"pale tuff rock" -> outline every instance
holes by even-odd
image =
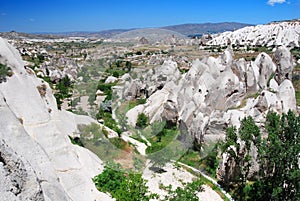
[[[42,196],[42,200],[70,200],[61,184],[57,180],[58,178],[54,169],[47,154],[44,150],[35,140],[31,138],[25,130],[20,121],[10,109],[5,101],[3,96],[0,93],[0,108],[1,112],[0,123],[0,137],[4,143],[1,149],[1,153],[2,161],[15,161],[20,160],[24,165],[24,170],[25,174],[23,180],[30,180],[34,181],[35,180],[39,182],[38,185],[33,183],[29,189],[20,189],[20,194],[22,194],[22,190],[35,192],[39,185],[41,186]],[[0,195],[5,195],[10,193],[6,192],[5,188],[0,188]],[[14,156],[11,158],[9,155],[4,153],[14,152]],[[33,170],[35,174],[30,173],[27,178],[25,173]],[[16,174],[21,170],[15,169],[10,170]]]
[[[127,119],[127,123],[131,126],[135,127],[137,119],[139,114],[143,113],[144,107],[145,109],[144,105],[139,105],[129,110],[126,114]]]
[[[37,183],[27,187],[34,195],[39,184],[42,194],[42,200],[112,200],[107,195],[98,191],[91,179],[103,170],[102,161],[89,151],[85,149],[72,144],[68,138],[68,135],[72,135],[77,129],[77,124],[88,124],[95,121],[88,117],[83,117],[67,112],[57,110],[56,101],[48,84],[25,71],[21,58],[16,50],[4,40],[0,38],[0,62],[12,68],[13,74],[6,82],[0,84],[1,113],[0,124],[0,137],[20,159],[25,166],[25,171],[30,172],[33,170],[36,174],[28,173],[28,179],[25,175],[23,180],[36,180]],[[43,86],[46,90],[41,94],[37,86]],[[26,167],[28,163],[32,167]]]
[[[292,21],[290,22],[281,22],[264,25],[250,26],[242,28],[232,32],[226,32],[216,35],[212,35],[212,39],[206,43],[209,45],[227,45],[229,40],[231,44],[242,46],[279,46],[277,45],[291,46],[291,47],[295,46],[299,47],[300,21]]]
[[[280,100],[282,108],[280,112],[287,113],[289,109],[293,110],[294,111],[296,110],[296,106],[295,91],[292,82],[289,80],[284,80],[279,87],[278,92],[278,99]]]
[[[281,46],[282,47],[278,47],[274,54],[274,61],[277,66],[277,73],[275,78],[278,83],[279,84],[280,84],[286,79],[287,79],[291,80],[292,76],[292,72],[294,67],[293,63],[293,59],[291,54],[289,50],[285,47]]]
[[[39,201],[44,200],[42,189],[40,183],[42,182],[35,178],[37,178],[36,172],[34,171],[32,167],[22,156],[18,155],[2,140],[0,142],[0,180],[1,178],[0,187],[0,200],[34,200]]]
[[[111,76],[110,76],[105,80],[105,84],[113,83],[117,81],[118,79],[118,78]]]
[[[255,60],[255,64],[258,68],[259,69],[258,84],[261,90],[262,89],[266,89],[268,84],[268,82],[272,75],[274,76],[274,75],[276,68],[275,64],[273,63],[271,58],[268,54],[264,53],[260,53]]]
[[[184,125],[190,134],[200,141],[204,140],[213,141],[224,137],[227,125],[236,125],[238,128],[240,120],[248,115],[252,116],[257,123],[263,122],[267,112],[273,110],[280,113],[289,111],[288,109],[296,110],[294,89],[289,79],[292,67],[291,57],[286,48],[280,47],[274,53],[275,64],[270,56],[265,53],[260,53],[254,61],[246,62],[243,58],[237,61],[233,60],[233,53],[230,47],[218,58],[211,57],[201,60],[195,60],[188,72],[180,76],[177,75],[176,66],[172,63],[165,62],[160,68],[156,68],[148,72],[142,81],[138,80],[128,81],[127,86],[134,85],[134,89],[141,89],[145,86],[154,86],[156,92],[150,95],[146,104],[130,111],[131,115],[133,111],[143,112],[150,117],[150,123],[164,119],[173,123],[176,121]],[[131,118],[131,124],[135,124],[136,118]],[[277,77],[283,80],[281,84],[277,82]],[[164,78],[161,84],[158,78]],[[169,75],[173,72],[175,76]],[[162,88],[156,86],[162,85]],[[286,72],[289,76],[285,76]]]

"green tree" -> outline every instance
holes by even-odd
[[[286,114],[284,114],[280,117],[277,113],[271,112],[267,115],[265,127],[268,133],[268,137],[262,144],[260,161],[261,167],[260,176],[261,176],[260,180],[256,182],[256,186],[260,186],[261,188],[260,196],[255,199],[260,200],[300,200],[300,170],[299,165],[300,143],[300,117],[290,111]]]
[[[236,166],[240,168],[238,179],[229,181],[234,185],[234,193],[233,195],[236,200],[256,200],[260,201],[277,200],[282,200],[286,201],[291,200],[300,200],[300,170],[299,166],[300,144],[300,117],[289,111],[288,113],[281,116],[273,112],[268,113],[264,127],[267,134],[267,137],[261,140],[259,129],[255,124],[251,117],[246,118],[241,121],[241,125],[238,131],[238,136],[235,129],[232,127],[227,130],[226,140],[222,150],[227,152],[231,158],[235,159]],[[257,161],[260,166],[260,170],[257,176],[252,182],[248,182],[247,180],[251,163],[250,151],[254,145],[258,150],[258,154]],[[235,142],[238,138],[239,137],[245,145],[243,149],[242,146]]]
[[[229,171],[230,169],[234,169],[235,174],[235,178],[230,177],[233,175],[228,175],[228,177],[224,179],[225,184],[228,188],[233,183],[236,187],[233,197],[238,200],[244,200],[248,196],[249,192],[249,187],[247,184],[247,180],[249,175],[251,164],[252,166],[251,150],[255,147],[260,147],[261,137],[259,127],[255,123],[252,117],[245,117],[241,122],[240,129],[239,127],[238,132],[235,127],[231,127],[227,129],[226,135],[225,142],[223,146],[223,152],[227,152],[229,156],[229,160],[233,160],[236,167],[229,167],[229,163],[227,163],[225,169]],[[239,138],[243,143],[237,143]]]
[[[132,64],[130,61],[126,61],[125,67],[126,66],[128,72],[131,72]]]

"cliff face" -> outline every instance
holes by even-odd
[[[25,69],[21,58],[16,50],[4,40],[0,37],[0,63],[12,69],[12,75],[4,82],[0,83],[0,177],[2,181],[0,191],[0,200],[47,200],[111,200],[107,195],[98,191],[95,187],[91,178],[100,173],[103,169],[102,162],[99,158],[89,151],[76,145],[72,145],[67,135],[72,135],[76,130],[78,124],[87,124],[93,122],[91,118],[77,115],[64,111],[57,110],[56,101],[48,84],[35,76],[35,74],[29,69]]]

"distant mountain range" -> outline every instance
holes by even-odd
[[[180,33],[187,36],[192,35],[200,35],[210,33],[219,33],[227,31],[232,31],[248,26],[253,26],[250,24],[239,23],[233,22],[224,22],[222,23],[212,23],[192,24],[186,24],[176,25],[163,27],[161,28],[166,29]]]
[[[234,22],[224,22],[222,23],[211,23],[191,24],[187,24],[175,25],[171,26],[159,27],[161,29],[165,29],[180,33],[187,36],[200,35],[207,33],[220,33],[226,31],[231,31],[245,27],[251,24],[238,23]],[[134,30],[139,28],[135,28],[131,29],[117,29],[107,30],[96,32],[75,31],[75,32],[52,33],[33,33],[35,34],[22,33],[11,31],[13,32],[0,33],[1,37],[13,39],[14,38],[36,38],[34,37],[42,38],[46,37],[47,38],[56,38],[57,36],[64,37],[64,36],[68,37],[72,36],[77,37],[95,37],[110,38],[116,35],[129,31]]]

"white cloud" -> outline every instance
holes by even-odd
[[[284,3],[287,1],[285,0],[268,0],[267,4],[272,5],[270,6],[275,6],[273,5],[277,3],[280,4]]]
[[[7,14],[3,12],[4,13],[1,13],[2,16],[6,16]]]

